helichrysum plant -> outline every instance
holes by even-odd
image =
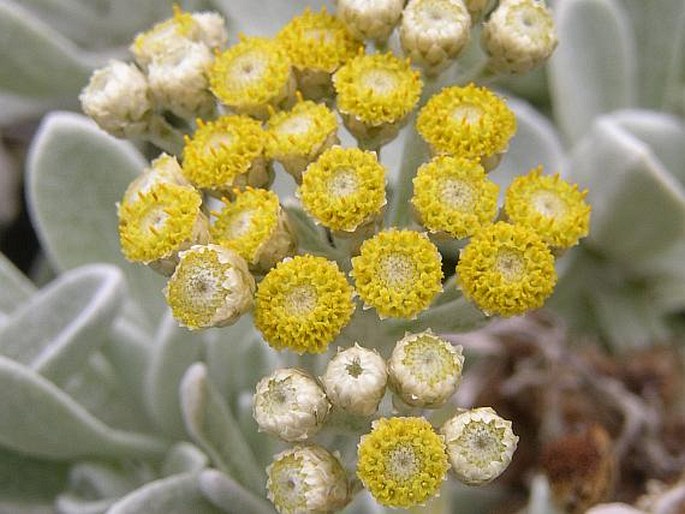
[[[111,180],[117,195],[117,225],[109,227],[124,258],[130,294],[124,292],[120,271],[110,267],[85,268],[63,277],[55,287],[64,296],[72,283],[116,290],[109,321],[120,304],[127,317],[117,322],[102,359],[78,360],[77,343],[67,351],[66,368],[28,358],[1,364],[13,373],[15,387],[50,392],[46,420],[56,405],[72,416],[64,430],[84,438],[68,448],[31,446],[18,430],[0,438],[2,446],[42,458],[85,459],[71,470],[69,490],[57,503],[62,512],[76,512],[80,502],[95,512],[311,512],[335,512],[370,495],[378,505],[403,508],[442,505],[435,499],[450,480],[474,486],[495,480],[515,457],[518,435],[491,407],[462,408],[453,400],[468,360],[443,334],[475,328],[496,317],[519,316],[543,307],[557,285],[557,262],[589,233],[590,209],[584,189],[552,170],[525,168],[503,188],[494,178],[517,130],[517,118],[505,97],[485,84],[494,76],[524,73],[545,63],[558,44],[550,11],[539,1],[502,0],[496,7],[458,0],[362,3],[339,1],[337,13],[304,10],[271,35],[230,37],[219,15],[175,10],[171,18],[137,35],[131,45],[132,59],[114,61],[95,71],[80,97],[83,111],[111,136],[147,143],[149,162],[74,118],[68,121],[112,155]],[[117,374],[139,396],[140,404],[111,406],[131,413],[111,429],[99,420],[108,402],[97,403],[83,390]],[[483,68],[452,81],[445,70],[468,60],[463,53],[470,39],[484,47]],[[143,340],[162,310],[155,299],[166,300],[168,315],[156,334],[154,357]],[[47,381],[51,381],[92,402],[82,409]],[[68,374],[81,364],[95,377],[75,384]],[[400,168],[391,167],[398,140],[406,146]],[[148,367],[145,384],[134,364],[138,357]],[[53,374],[33,380],[24,365]],[[15,277],[17,298],[25,296],[28,286]],[[62,257],[65,269],[81,263],[74,255]],[[76,295],[80,309],[90,300]],[[135,409],[151,413],[143,422]]]

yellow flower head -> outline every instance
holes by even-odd
[[[291,73],[290,61],[284,49],[274,41],[255,37],[243,37],[240,42],[217,56],[209,73],[210,88],[220,101],[237,112],[265,118],[268,112],[267,105],[277,106],[294,91],[294,79]]]
[[[456,86],[445,88],[430,99],[419,113],[417,120],[417,130],[436,154],[449,154],[476,160],[487,159],[505,151],[516,129],[516,122],[514,114],[502,99],[489,90],[471,84],[463,87]]]
[[[305,353],[322,353],[349,321],[354,311],[353,290],[336,264],[321,257],[306,255],[284,260],[268,273],[258,286],[254,315],[255,325],[261,332],[268,343],[277,350],[288,349],[300,354]]]
[[[140,193],[144,193],[154,188],[158,183],[163,182],[184,186],[191,186],[185,177],[176,157],[163,153],[157,159],[153,160],[150,167],[145,169],[142,174],[130,183],[122,199],[122,203],[133,202],[138,201],[141,197]]]
[[[193,17],[191,13],[184,11],[177,6],[174,6],[172,17],[155,25],[148,31],[141,33],[136,36],[130,49],[139,64],[145,66],[157,56],[163,53],[178,40],[198,40],[201,36],[201,28]]]
[[[299,101],[291,110],[274,113],[267,122],[266,156],[282,163],[285,168],[297,181],[301,183],[301,174],[308,164],[317,158],[323,150],[338,142],[337,133],[337,122],[335,114],[323,104],[318,104],[311,101]]]
[[[550,176],[542,176],[542,166],[531,170],[526,176],[517,177],[507,189],[504,210],[512,223],[524,226],[535,232],[549,245],[555,249],[564,249],[576,245],[580,238],[588,235],[591,207],[584,201],[587,191],[580,191],[577,185],[566,182],[557,174]]]
[[[238,318],[252,307],[255,283],[244,260],[232,250],[215,245],[197,245],[179,254],[180,259],[177,267],[169,281],[165,290],[166,299],[176,320],[183,326],[194,329],[224,326],[234,323]]]
[[[352,272],[357,292],[366,304],[375,308],[380,317],[412,318],[428,307],[434,298],[442,289],[441,281],[443,276],[441,268],[441,256],[434,244],[423,234],[409,230],[389,229],[362,243],[359,256],[352,258]]]
[[[274,259],[267,259],[272,265],[294,251],[294,240],[285,226],[284,218],[285,214],[280,207],[278,196],[272,191],[261,189],[248,188],[244,191],[234,190],[234,200],[224,199],[224,208],[219,212],[212,212],[217,217],[210,229],[212,240],[218,244],[233,249],[251,265],[255,265],[269,254]]]
[[[360,54],[346,63],[333,75],[333,82],[337,95],[337,107],[343,115],[352,116],[367,125],[372,126],[397,123],[404,119],[416,105],[419,99],[422,87],[419,72],[411,69],[408,60],[399,59],[391,53],[368,55]]]
[[[468,237],[481,228],[492,223],[497,213],[498,186],[487,178],[484,168],[474,161],[451,156],[438,156],[419,168],[416,176],[413,180],[414,188],[414,195],[411,201],[420,223],[433,233],[445,233],[457,239]]]
[[[235,185],[245,185],[253,168],[263,167],[263,145],[264,133],[259,122],[246,116],[238,115],[229,115],[210,122],[197,121],[199,127],[192,138],[186,136],[184,152],[183,169],[185,176],[198,187],[219,190],[229,190]]]
[[[118,209],[120,241],[124,255],[129,261],[147,264],[174,256],[177,252],[195,243],[199,220],[205,221],[202,225],[206,227],[206,219],[200,210],[202,202],[201,194],[192,187],[159,181],[147,190],[139,192],[137,201],[128,201],[120,204]]]
[[[425,418],[412,417],[382,418],[373,422],[372,431],[361,438],[358,449],[357,475],[365,487],[380,504],[391,507],[407,508],[422,504],[437,494],[446,477],[449,465],[444,438],[437,433]]]
[[[302,184],[298,191],[298,195],[305,210],[323,225],[335,231],[353,232],[360,226],[374,219],[381,211],[386,202],[385,191],[385,169],[378,161],[375,153],[352,148],[346,149],[336,146],[327,150],[313,163],[309,165],[303,176]]]
[[[340,20],[328,13],[324,8],[319,13],[315,13],[308,9],[302,14],[293,18],[277,35],[277,39],[286,50],[294,66],[301,70],[317,70],[332,73],[341,65],[356,54],[362,46],[351,34]]]
[[[550,250],[534,232],[525,227],[499,222],[482,230],[475,235],[461,253],[456,270],[458,282],[465,296],[471,300],[484,312],[507,317],[522,314],[530,310],[540,308],[553,291],[557,278],[554,266],[554,258]]]

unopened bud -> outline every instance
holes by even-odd
[[[374,1],[362,0],[338,0],[336,14],[354,36],[359,39],[369,39],[381,42],[385,42],[399,20],[404,4],[404,0],[378,0]]]

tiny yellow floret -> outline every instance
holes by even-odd
[[[302,173],[308,164],[313,161],[327,148],[338,142],[337,133],[337,120],[335,115],[325,104],[318,104],[311,101],[299,101],[291,110],[274,113],[266,124],[267,137],[266,142],[266,156],[282,163],[285,169],[300,183]]]
[[[425,234],[409,230],[389,229],[364,242],[361,247],[359,256],[352,258],[352,273],[357,293],[367,305],[375,308],[380,317],[414,318],[419,313],[427,308],[442,288],[441,256],[438,250]]]
[[[511,223],[524,226],[534,231],[549,245],[556,250],[562,250],[576,245],[580,239],[588,234],[591,208],[584,199],[588,191],[580,191],[577,185],[566,182],[557,174],[550,176],[542,176],[542,166],[533,169],[526,175],[515,178],[506,193],[504,210]]]
[[[294,78],[291,74],[291,66],[290,61],[284,49],[274,41],[263,38],[251,37],[243,37],[241,41],[224,52],[217,55],[209,73],[210,89],[222,103],[232,108],[235,112],[265,117],[268,112],[267,105],[276,107],[294,92]]]
[[[382,418],[373,422],[372,431],[361,438],[358,449],[357,475],[365,487],[380,504],[391,507],[407,508],[423,504],[438,493],[441,486],[446,477],[449,465],[444,438],[437,433],[426,419],[415,417]]]
[[[273,191],[249,188],[243,191],[234,190],[234,200],[223,198],[224,206],[219,212],[211,212],[216,218],[209,231],[214,242],[234,250],[252,266],[261,261],[266,261],[267,269],[274,263],[272,257],[279,261],[294,250],[295,243],[283,219],[285,215],[280,206],[278,197]]]
[[[557,278],[554,266],[554,258],[550,250],[538,235],[528,228],[499,222],[482,230],[475,235],[461,253],[456,270],[458,283],[467,298],[471,300],[485,313],[499,315],[507,317],[522,314],[530,310],[540,308],[553,291]]]
[[[261,332],[268,343],[277,350],[288,349],[297,353],[323,353],[349,321],[354,311],[353,290],[336,264],[322,257],[304,255],[284,260],[268,273],[258,286],[254,316],[255,327]]]
[[[259,122],[244,115],[229,115],[210,122],[197,121],[198,127],[192,138],[186,136],[184,152],[183,171],[186,177],[197,187],[218,190],[230,191],[234,186],[257,185],[250,182],[251,175],[265,174],[264,168],[263,147],[264,133]]]
[[[341,21],[323,9],[318,13],[312,12],[308,7],[302,14],[291,19],[281,30],[277,36],[277,40],[286,50],[294,66],[301,70],[317,70],[332,73],[341,65],[356,54],[362,46],[360,42],[354,38]]]
[[[347,149],[335,146],[329,149],[322,154],[317,161],[309,165],[303,176],[302,184],[298,191],[298,195],[305,210],[324,226],[336,231],[353,232],[360,226],[370,222],[378,216],[386,202],[385,187],[385,168],[379,163],[375,153],[352,148]]]
[[[157,182],[148,189],[139,192],[137,200],[133,202],[129,201],[120,204],[118,209],[120,238],[123,254],[130,261],[148,264],[158,260],[170,258],[180,250],[192,244],[197,226],[198,218],[204,217],[200,210],[202,202],[201,194],[192,187],[179,185],[167,182]]]
[[[432,233],[445,234],[458,239],[469,237],[482,228],[492,223],[497,214],[498,186],[488,178],[483,167],[478,162],[451,156],[437,156],[427,163],[419,167],[416,176],[413,180],[414,194],[411,201],[419,222]]]
[[[337,95],[337,107],[343,115],[352,116],[367,125],[374,126],[397,123],[405,118],[415,107],[419,99],[422,87],[419,71],[412,70],[407,60],[397,58],[391,53],[371,55],[361,54],[350,60],[337,71],[332,78]]]
[[[454,86],[445,88],[430,99],[419,113],[417,120],[417,130],[429,145],[434,154],[449,154],[471,159],[484,161],[506,151],[510,140],[516,129],[516,122],[514,114],[502,99],[488,89],[470,84],[464,87]]]

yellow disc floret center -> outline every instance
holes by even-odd
[[[551,191],[541,190],[534,193],[531,198],[531,202],[535,210],[542,215],[549,218],[562,218],[566,213],[566,205],[562,199]]]
[[[381,261],[380,266],[381,279],[390,287],[396,289],[409,287],[414,283],[416,275],[416,271],[414,263],[410,256],[398,253],[394,253],[384,257]]]
[[[521,255],[517,252],[506,250],[501,250],[497,255],[495,262],[495,267],[499,272],[506,282],[514,282],[519,280],[523,277],[525,269],[525,264]]]
[[[391,93],[397,89],[399,83],[396,74],[382,69],[371,69],[362,74],[360,80],[362,85],[372,91],[372,93],[379,96],[383,96]]]
[[[461,211],[471,211],[473,209],[477,194],[473,187],[468,183],[462,180],[448,179],[443,182],[441,194],[442,201],[450,208]]]
[[[321,28],[311,28],[304,31],[304,37],[310,40],[318,42],[329,45],[334,43],[336,38],[333,31]]]
[[[273,129],[279,134],[285,136],[290,135],[298,135],[305,134],[312,128],[312,120],[310,116],[306,114],[302,114],[289,117],[285,119]]]
[[[391,479],[401,482],[406,482],[416,475],[419,470],[420,463],[414,450],[411,445],[400,445],[389,452],[386,462],[386,467]]]
[[[452,112],[452,118],[458,122],[470,124],[477,124],[483,114],[483,109],[476,105],[468,103],[464,103],[457,106]]]
[[[354,194],[358,191],[359,183],[357,175],[354,170],[348,169],[342,169],[336,171],[331,177],[328,182],[328,192],[334,197],[339,198],[349,196]]]
[[[317,301],[316,289],[309,285],[303,285],[296,287],[286,295],[285,305],[285,309],[288,314],[295,316],[307,316],[315,309]]]
[[[234,140],[234,138],[231,134],[218,132],[210,135],[207,140],[204,147],[205,155],[210,156],[214,152],[223,148],[230,147]]]
[[[456,375],[459,371],[459,366],[452,353],[444,346],[440,340],[429,336],[422,336],[411,342],[404,349],[405,355],[402,361],[403,365],[411,369],[412,376],[422,382],[433,384],[442,381],[451,376]]]
[[[496,427],[494,422],[486,423],[479,421],[472,421],[463,430],[462,435],[452,444],[456,447],[458,447],[468,461],[478,466],[486,466],[492,462],[501,461],[506,448],[503,442],[505,429]]]
[[[269,56],[258,50],[246,53],[236,58],[226,69],[225,79],[228,84],[232,82],[238,87],[245,87],[251,84],[262,80],[266,70]]]

